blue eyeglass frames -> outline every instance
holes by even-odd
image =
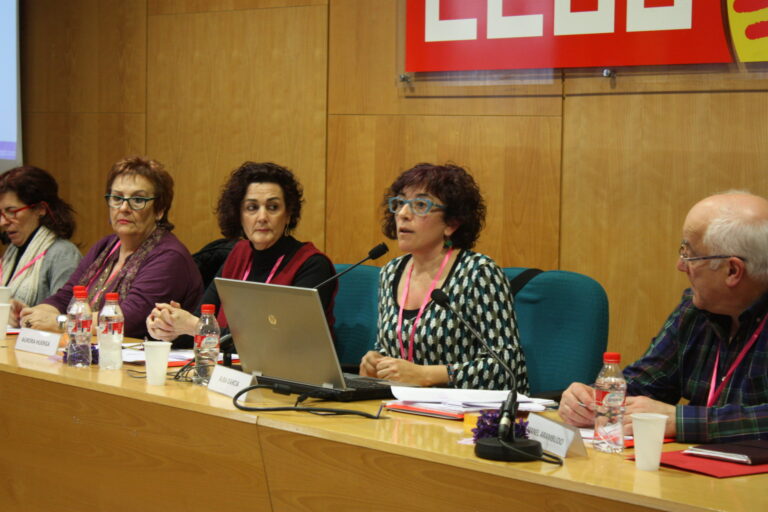
[[[434,202],[427,198],[415,198],[410,200],[397,196],[388,198],[388,203],[389,211],[393,213],[397,213],[401,210],[403,206],[407,204],[410,208],[413,214],[421,216],[429,214],[433,208],[444,210],[446,206]]]

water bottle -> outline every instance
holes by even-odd
[[[121,309],[118,303],[119,297],[119,293],[107,293],[105,302],[98,318],[98,327],[97,331],[99,350],[99,365],[101,369],[108,370],[115,370],[122,368],[122,345],[124,333],[124,317]]]
[[[67,365],[75,367],[87,367],[91,365],[92,358],[91,345],[91,337],[92,317],[91,310],[87,301],[87,292],[84,287],[74,291],[74,300],[69,307],[67,311],[67,332],[68,336],[67,355]]]
[[[211,375],[218,361],[219,350],[220,346],[220,329],[217,321],[214,315],[215,311],[215,306],[211,304],[205,304],[201,306],[201,316],[197,324],[194,341],[195,373],[193,376],[193,382],[202,385],[207,385]]]
[[[75,295],[78,290],[81,290],[86,292],[87,295],[87,289],[85,286],[79,285],[75,285],[73,288],[73,294],[71,299],[66,309],[66,312],[69,312],[69,310],[75,302],[77,300]]]
[[[606,352],[603,357],[604,364],[596,380],[595,387],[595,426],[593,447],[599,451],[609,453],[621,453],[624,447],[623,426],[623,416],[626,391],[626,382],[620,369],[620,353]]]

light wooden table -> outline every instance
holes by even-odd
[[[355,417],[320,417],[304,413],[248,413],[237,410],[228,398],[191,384],[169,381],[166,387],[152,387],[122,371],[68,368],[53,358],[13,350],[11,340],[0,341],[0,510],[120,511],[183,510],[240,511],[350,511],[513,510],[517,511],[566,510],[718,510],[739,511],[768,510],[768,475],[717,479],[665,468],[657,472],[641,472],[620,456],[590,452],[587,458],[568,458],[563,468],[538,462],[500,463],[476,459],[472,447],[458,442],[467,436],[460,422],[393,413],[378,421]],[[257,398],[269,405],[290,403],[294,398],[263,392]],[[341,406],[375,412],[378,402],[363,402]],[[681,445],[667,445],[666,449],[679,449]]]

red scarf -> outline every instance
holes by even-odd
[[[317,254],[327,257],[310,242],[306,242],[277,272],[272,279],[271,284],[291,286],[299,269],[309,258]],[[241,279],[248,266],[252,262],[254,250],[249,240],[241,240],[232,249],[224,264],[221,277],[232,279]],[[333,313],[333,299],[325,312],[329,327],[332,332],[335,321]],[[217,314],[217,320],[221,328],[226,328],[228,323],[222,307]],[[334,282],[333,298],[334,299],[338,288],[338,283]]]

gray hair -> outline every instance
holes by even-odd
[[[714,254],[741,256],[745,261],[745,266],[748,275],[761,282],[768,282],[768,220],[760,219],[746,219],[731,207],[722,207],[718,216],[713,219],[707,227],[703,237],[703,243]],[[713,260],[710,264],[711,268],[716,269],[722,262]],[[733,190],[725,193],[734,194],[748,194],[748,192],[737,190]]]

